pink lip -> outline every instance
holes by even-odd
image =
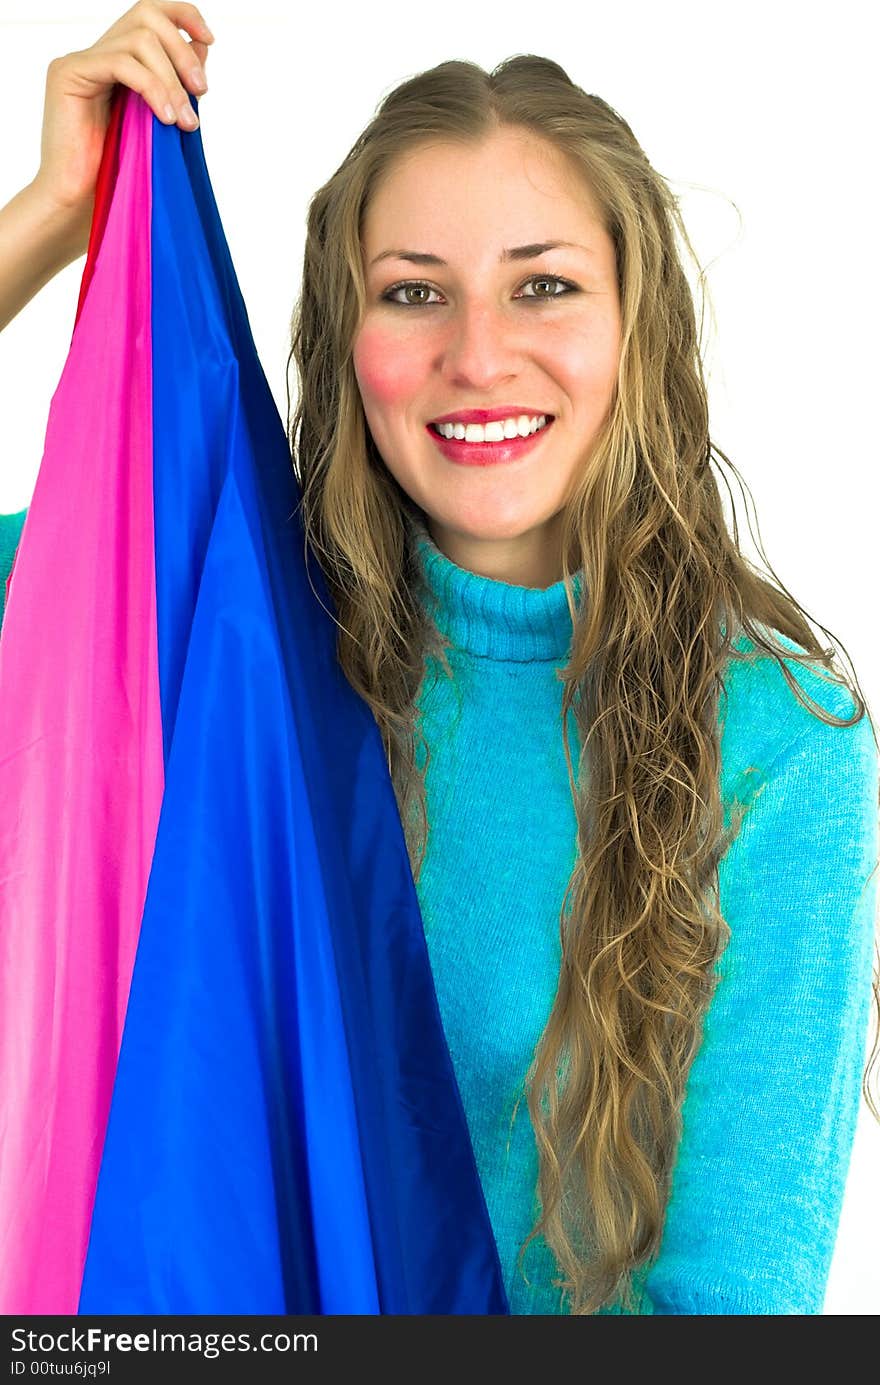
[[[458,422],[483,424],[508,418],[524,415],[530,418],[543,416],[549,420],[553,415],[544,410],[535,409],[527,406],[511,405],[490,409],[476,409],[464,410],[447,414],[430,420],[434,423],[453,423]]]
[[[536,447],[553,425],[549,418],[545,427],[524,437],[518,437],[494,442],[470,443],[463,440],[445,438],[426,425],[426,430],[433,442],[447,459],[455,463],[472,466],[484,466],[496,463],[513,462]]]

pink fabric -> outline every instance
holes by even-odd
[[[76,1313],[99,1167],[164,785],[157,651],[153,523],[150,221],[152,114],[144,101],[125,102],[120,176],[67,360],[50,407],[43,459],[19,546],[0,643],[0,1076],[0,1311],[7,1313]]]

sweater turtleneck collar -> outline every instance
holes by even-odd
[[[563,580],[545,589],[520,586],[478,575],[458,566],[436,547],[422,517],[409,516],[423,587],[421,595],[439,631],[457,648],[482,658],[523,663],[567,659],[571,647],[572,624]],[[575,605],[580,603],[582,591],[582,570],[572,575]]]

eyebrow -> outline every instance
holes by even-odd
[[[588,247],[569,241],[556,240],[528,244],[503,250],[499,258],[499,263],[532,259],[537,257],[549,250],[561,247],[569,247],[583,250],[587,253],[593,253]],[[390,249],[382,252],[371,261],[370,267],[383,259],[394,258],[411,262],[415,264],[448,267],[447,262],[434,254],[403,249]]]

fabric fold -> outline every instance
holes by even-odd
[[[2,1271],[4,1312],[159,1313],[507,1313],[498,1257],[439,1012],[406,845],[377,725],[338,667],[331,595],[304,541],[287,438],[257,356],[205,165],[201,135],[163,126],[137,94],[120,88],[107,138],[78,321],[35,494],[21,540],[0,647],[0,792],[23,807],[0,843],[3,1043],[0,1214],[3,1238],[16,1248]],[[91,1107],[76,1114],[77,1145],[40,1113],[73,1109],[81,1075],[98,1065]],[[15,1183],[36,1152],[52,1174],[31,1186],[24,1216]],[[48,1253],[55,1274],[36,1273]]]

